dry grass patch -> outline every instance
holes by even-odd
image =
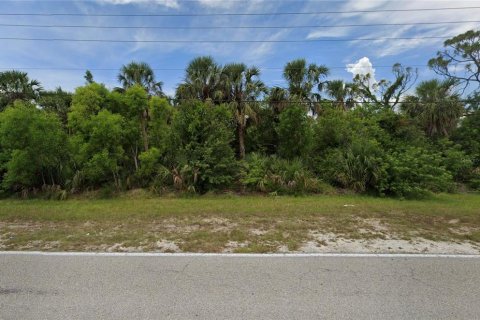
[[[442,195],[424,201],[405,201],[355,196],[265,197],[204,197],[183,199],[179,198],[137,198],[132,196],[106,200],[30,201],[0,200],[0,250],[91,251],[230,252],[281,252],[301,250],[308,243],[321,247],[331,247],[335,241],[377,241],[399,239],[407,241],[420,238],[436,241],[480,243],[480,194]],[[331,241],[326,238],[333,234]]]

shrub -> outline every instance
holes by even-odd
[[[243,185],[247,187],[249,190],[279,194],[293,194],[316,193],[323,193],[332,192],[332,188],[315,177],[313,173],[307,169],[300,159],[287,160],[278,158],[275,156],[263,156],[255,153],[250,155],[246,158],[245,167],[246,171],[242,180]]]
[[[470,156],[469,156],[462,151],[460,145],[454,145],[449,141],[443,141],[438,147],[438,149],[443,151],[441,151],[442,159],[442,163],[445,167],[452,175],[455,181],[460,182],[468,182],[469,179],[472,178],[473,172],[473,162]]]
[[[174,179],[178,181],[182,180],[182,185],[199,192],[207,191],[230,186],[238,170],[238,164],[234,156],[234,152],[231,145],[234,138],[233,131],[234,126],[231,114],[225,106],[214,106],[209,104],[197,102],[188,102],[180,107],[174,117],[170,139],[168,162],[173,171]]]
[[[0,114],[0,146],[2,154],[0,154],[0,165],[5,171],[2,185],[6,190],[19,191],[40,187],[46,185],[57,185],[63,183],[65,170],[68,164],[68,158],[66,144],[66,136],[62,129],[61,123],[55,114],[43,112],[32,105],[23,102],[17,101],[14,106],[8,108]]]
[[[277,130],[279,142],[278,153],[279,156],[286,159],[291,159],[305,155],[310,146],[311,133],[310,120],[305,110],[305,108],[297,105],[293,105],[286,108],[280,115]]]
[[[381,192],[383,188],[381,184],[386,174],[385,167],[385,157],[383,151],[375,140],[359,139],[355,139],[350,145],[343,148],[331,149],[319,164],[320,168],[318,170],[323,178],[333,184],[359,192],[363,192],[373,190]]]
[[[423,197],[433,192],[447,192],[452,191],[454,187],[452,175],[446,169],[442,164],[442,159],[441,155],[418,147],[407,147],[402,150],[395,151],[387,156],[388,166],[387,171],[388,175],[387,179],[383,183],[385,193],[406,198],[418,198]]]

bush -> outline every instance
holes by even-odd
[[[234,126],[232,115],[225,106],[214,106],[209,104],[197,102],[190,102],[180,106],[174,117],[170,139],[168,161],[174,177],[174,185],[197,192],[204,192],[230,186],[239,169],[231,145],[234,138],[233,131]]]
[[[388,175],[387,179],[383,183],[385,193],[400,197],[409,198],[419,198],[427,196],[432,192],[450,192],[454,190],[453,177],[442,164],[442,159],[441,155],[418,147],[406,147],[405,149],[396,151],[387,156],[388,167],[387,170]]]
[[[359,192],[372,191],[381,192],[383,188],[381,183],[386,175],[385,166],[385,157],[383,151],[379,145],[375,140],[359,139],[355,139],[350,145],[343,148],[331,149],[320,163],[318,170],[323,178],[333,184]]]
[[[17,101],[14,106],[8,108],[0,114],[0,165],[5,171],[2,183],[4,189],[11,191],[21,191],[48,185],[54,185],[63,184],[65,171],[68,164],[68,158],[66,144],[66,136],[62,129],[61,123],[55,114],[43,112],[32,105]]]
[[[442,163],[445,167],[452,175],[455,181],[460,182],[468,182],[472,178],[473,172],[473,162],[470,156],[469,156],[462,151],[460,145],[453,145],[453,143],[447,140],[439,142],[438,149],[443,151],[441,151],[442,159]]]
[[[300,159],[287,160],[278,158],[275,156],[268,157],[253,153],[246,158],[245,167],[245,173],[242,179],[242,184],[252,191],[256,191],[272,193],[285,194],[323,193],[328,193],[332,192],[332,188],[315,177],[313,173],[306,168]]]
[[[293,105],[287,107],[280,115],[277,130],[279,142],[278,153],[279,156],[286,159],[292,159],[298,157],[304,156],[309,149],[310,145],[311,133],[310,120],[306,112],[304,107]]]

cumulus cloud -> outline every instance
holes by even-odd
[[[368,57],[364,57],[354,63],[346,65],[346,70],[351,73],[352,73],[354,78],[357,75],[365,75],[370,74],[372,80],[375,81],[375,70],[373,67],[373,65]]]
[[[96,1],[100,3],[113,4],[119,5],[132,4],[143,4],[147,3],[152,4],[156,4],[171,8],[178,8],[179,6],[178,0],[98,0]]]

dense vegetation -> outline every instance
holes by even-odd
[[[147,188],[159,193],[174,191],[196,193],[227,190],[288,194],[332,192],[336,188],[371,194],[404,197],[420,197],[433,192],[450,192],[459,187],[480,189],[480,54],[479,31],[471,31],[445,41],[445,49],[429,62],[430,67],[442,77],[416,84],[417,70],[397,64],[392,67],[392,79],[373,83],[369,76],[358,76],[350,83],[328,78],[328,67],[308,63],[302,59],[291,61],[284,67],[284,77],[288,84],[287,88],[269,88],[260,80],[260,69],[236,63],[221,66],[210,57],[197,57],[187,66],[184,82],[178,86],[175,97],[166,97],[148,64],[133,62],[121,68],[118,79],[121,86],[112,90],[95,81],[91,71],[85,73],[86,84],[71,93],[62,90],[44,91],[39,82],[18,71],[0,72],[0,188],[3,195],[20,194],[27,196],[37,193],[57,198],[88,190],[121,190]]]

